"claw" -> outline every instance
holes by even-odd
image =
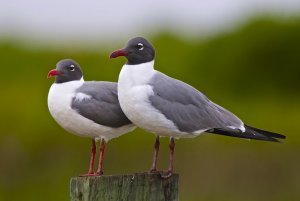
[[[97,176],[102,176],[103,175],[103,171],[99,171],[101,172],[98,172],[94,175]]]
[[[171,171],[167,171],[165,174],[164,172],[160,173],[161,177],[161,178],[166,179],[170,178],[172,176],[173,172]]]
[[[80,177],[88,177],[94,176],[98,175],[93,172],[89,172],[86,174],[80,175]]]
[[[157,173],[159,171],[156,169],[150,169],[149,173]]]

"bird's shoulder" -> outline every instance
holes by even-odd
[[[201,92],[192,86],[180,80],[171,77],[167,75],[160,72],[156,71],[149,84],[152,86],[154,93],[155,96],[158,96],[166,100],[173,102],[179,102],[183,104],[192,104],[197,105],[201,102],[209,102],[209,99]]]
[[[108,82],[100,81],[102,82],[90,81],[92,82],[87,82],[83,84],[80,88],[78,88],[74,97],[71,104],[71,108],[75,110],[81,115],[99,124],[112,127],[119,127],[125,125],[132,124],[129,120],[125,115],[121,109],[118,99],[117,90],[117,83],[112,82]]]
[[[117,83],[113,82],[103,81],[90,81],[86,82],[80,87],[76,90],[76,93],[75,98],[79,96],[85,95],[91,99],[93,99],[97,101],[112,102],[114,103],[118,101],[117,94]]]

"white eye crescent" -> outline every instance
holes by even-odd
[[[75,66],[74,65],[70,65],[69,70],[71,71],[75,71]]]
[[[139,50],[143,50],[144,49],[144,45],[142,43],[138,43],[137,47],[138,47]]]

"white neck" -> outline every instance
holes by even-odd
[[[50,93],[51,92],[55,91],[55,93],[58,93],[63,95],[65,93],[74,93],[78,87],[79,88],[84,82],[83,76],[80,80],[76,80],[62,83],[53,83],[50,89]]]
[[[119,86],[125,86],[129,87],[133,86],[146,84],[152,77],[155,72],[154,67],[154,60],[146,63],[135,65],[128,65],[126,64],[123,66],[119,76],[119,82],[118,80]]]

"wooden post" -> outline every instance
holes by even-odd
[[[169,178],[165,179],[161,178],[160,174],[144,173],[135,173],[137,174],[123,175],[107,175],[91,177],[77,177],[71,178],[70,184],[71,190],[71,201],[178,201],[178,188],[179,174],[174,174]]]

